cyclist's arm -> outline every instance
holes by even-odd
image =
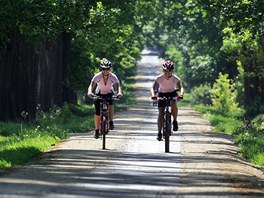
[[[113,86],[115,90],[117,93],[117,95],[121,95],[122,97],[122,91],[121,87],[119,83],[115,83]]]
[[[95,90],[96,84],[96,83],[92,81],[89,86],[88,89],[87,94],[90,98],[91,97],[94,95],[93,92],[94,88]]]
[[[180,80],[179,82],[178,80],[177,85],[178,89],[179,87],[180,92],[180,96],[184,96],[184,88]]]
[[[155,96],[155,90],[157,90],[158,86],[158,84],[156,80],[155,80],[152,87],[150,91],[151,93],[151,97]]]

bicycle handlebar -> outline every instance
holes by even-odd
[[[163,96],[165,97],[157,97],[158,100],[165,100],[169,99],[173,100],[177,100],[177,97],[167,97]]]
[[[164,97],[153,97],[150,99],[155,100],[165,100],[170,99],[176,101],[178,101],[184,98],[182,96],[170,97],[162,96]]]
[[[108,97],[96,96],[96,95],[92,97],[91,98],[91,99],[96,100],[100,99],[101,100],[111,100],[109,99],[116,100],[120,100],[120,98],[116,96]]]

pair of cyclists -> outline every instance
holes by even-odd
[[[101,62],[100,67],[100,72],[94,75],[88,88],[88,97],[94,97],[93,91],[96,87],[95,94],[104,97],[111,97],[116,90],[117,94],[117,97],[120,98],[123,96],[119,80],[117,76],[113,73],[109,71],[112,66],[111,62],[105,59]],[[169,60],[162,65],[163,73],[156,77],[151,90],[151,99],[157,100],[157,97],[154,90],[158,90],[158,97],[177,97],[182,99],[184,95],[184,89],[179,77],[173,74],[174,64],[173,62]],[[159,113],[157,122],[158,128],[157,140],[160,141],[162,140],[162,134],[161,132],[162,128],[163,114],[165,106],[165,101],[158,100],[158,104]],[[96,100],[94,104],[96,112],[94,117],[95,129],[94,137],[97,139],[99,137],[100,117],[100,100]],[[178,109],[176,101],[171,100],[171,109],[173,117],[173,131],[177,131],[178,129],[177,117],[178,113]],[[109,103],[109,129],[112,130],[114,129],[113,119],[114,111],[113,101],[110,98]],[[178,86],[180,93],[179,96],[176,90]]]

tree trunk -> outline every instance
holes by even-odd
[[[17,29],[13,29],[10,34],[10,41],[7,47],[0,54],[0,120],[9,120],[20,119],[23,111],[28,112],[28,119],[30,120],[35,119],[37,107],[40,106],[43,111],[48,111],[53,105],[62,106],[64,102],[76,103],[75,93],[64,83],[63,83],[67,76],[68,58],[71,36],[67,34],[59,34],[56,39],[50,41],[46,38],[40,39],[38,43],[30,43],[26,42],[25,38],[21,35]]]

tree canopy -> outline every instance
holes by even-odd
[[[28,111],[33,120],[36,115],[36,106],[41,105],[46,111],[53,105],[61,105],[65,102],[76,103],[76,92],[84,92],[90,79],[98,67],[101,58],[107,58],[113,62],[115,72],[126,77],[128,69],[133,69],[136,60],[140,58],[140,52],[145,46],[159,49],[163,51],[161,57],[171,59],[176,63],[179,74],[186,87],[190,91],[196,86],[209,83],[213,85],[220,73],[227,74],[238,84],[243,85],[240,89],[241,104],[247,105],[254,101],[264,102],[263,88],[264,64],[263,52],[264,48],[264,18],[263,14],[264,2],[260,0],[237,0],[233,1],[221,0],[166,0],[162,1],[154,0],[128,0],[124,1],[110,0],[97,1],[93,0],[19,0],[15,1],[1,0],[0,6],[0,120],[17,119],[22,111]]]

